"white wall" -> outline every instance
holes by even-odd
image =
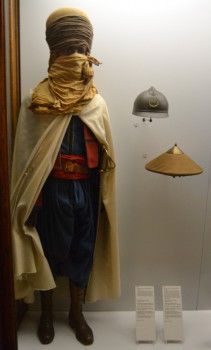
[[[210,182],[211,120],[210,116],[211,58],[211,23],[210,18],[211,2],[207,0],[118,0],[114,1],[84,0],[21,0],[21,73],[22,95],[46,76],[49,56],[48,49],[45,39],[45,20],[54,9],[64,6],[73,6],[81,8],[89,14],[95,31],[92,54],[104,64],[95,68],[95,83],[108,104],[111,120],[116,153],[117,169],[117,191],[122,294],[119,300],[99,302],[87,307],[93,309],[134,310],[134,285],[155,285],[156,308],[161,309],[161,288],[162,284],[182,286],[184,309],[211,308],[211,193]],[[173,178],[148,172],[144,169],[145,163],[172,147],[175,143],[204,169],[204,174],[196,176],[183,178]],[[164,93],[169,103],[169,118],[143,123],[141,119],[132,115],[133,102],[137,95],[152,86]],[[68,293],[62,280],[57,297],[57,306],[63,308],[67,305]]]

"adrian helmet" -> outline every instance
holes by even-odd
[[[166,98],[162,93],[158,91],[153,87],[151,87],[151,88],[143,92],[137,96],[134,102],[133,110],[133,114],[139,116],[146,118],[145,117],[153,118],[153,117],[157,118],[161,118],[168,117],[168,102]]]

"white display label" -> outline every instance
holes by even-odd
[[[182,341],[183,339],[183,323],[182,310],[182,306],[181,287],[179,286],[163,286],[162,290],[163,292],[163,306],[164,328],[164,339],[166,342],[171,341]]]
[[[136,306],[136,341],[139,342],[154,342],[156,339],[155,316],[155,312],[154,291],[154,287],[152,286],[136,286],[135,288]]]

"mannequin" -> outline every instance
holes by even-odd
[[[91,345],[94,340],[93,332],[83,316],[82,307],[84,299],[92,301],[102,298],[115,298],[119,296],[119,273],[118,250],[115,205],[115,168],[113,147],[109,119],[105,101],[98,93],[93,81],[93,71],[92,64],[99,65],[98,61],[90,55],[93,33],[92,25],[88,17],[83,11],[73,8],[64,8],[54,11],[48,18],[46,24],[46,39],[50,49],[48,76],[23,100],[18,123],[15,142],[12,177],[12,190],[11,201],[16,299],[23,298],[27,302],[33,302],[33,290],[40,290],[41,302],[41,314],[38,330],[38,336],[42,344],[49,344],[54,338],[53,315],[53,290],[57,276],[66,276],[69,281],[70,296],[69,325],[74,331],[77,339],[84,345]]]

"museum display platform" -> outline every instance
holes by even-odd
[[[55,313],[55,339],[50,345],[41,345],[36,334],[36,330],[39,319],[39,312],[28,312],[23,321],[18,332],[18,350],[36,350],[40,349],[57,350],[78,350],[86,348],[100,350],[131,350],[135,349],[152,350],[171,350],[169,349],[192,350],[211,349],[211,311],[183,311],[183,318],[184,341],[177,343],[172,342],[165,343],[163,339],[163,311],[157,311],[155,315],[156,321],[156,342],[152,343],[136,343],[135,336],[135,329],[136,325],[135,312],[84,312],[86,318],[93,330],[95,338],[94,344],[89,346],[84,346],[77,341],[72,331],[69,327],[67,321],[67,313]]]

